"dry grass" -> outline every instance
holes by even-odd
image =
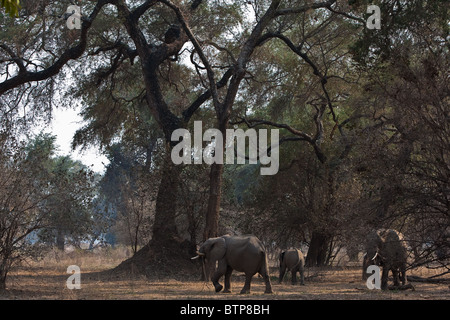
[[[171,279],[149,279],[138,274],[126,276],[113,275],[103,272],[116,266],[127,257],[127,251],[122,248],[113,250],[104,250],[100,252],[85,252],[75,251],[63,254],[52,252],[43,260],[39,262],[28,262],[12,271],[7,282],[7,291],[0,294],[1,299],[77,299],[102,300],[125,299],[130,300],[147,299],[230,299],[283,300],[300,299],[304,300],[319,299],[345,300],[350,299],[374,299],[378,300],[393,299],[399,300],[412,299],[443,299],[450,300],[450,291],[449,284],[413,283],[415,290],[397,291],[390,291],[368,290],[361,278],[361,272],[359,268],[339,268],[316,270],[309,269],[306,274],[306,286],[292,286],[286,278],[283,284],[278,284],[277,271],[272,269],[272,283],[274,294],[264,295],[264,285],[262,279],[255,277],[252,283],[252,293],[248,295],[238,295],[245,279],[238,273],[234,273],[232,279],[232,294],[215,293],[212,284],[193,280],[199,277],[200,273],[188,279],[175,280]],[[66,286],[66,281],[69,276],[66,272],[68,265],[78,265],[81,270],[81,290],[69,290]],[[440,271],[423,269],[413,270],[409,274],[425,277]]]

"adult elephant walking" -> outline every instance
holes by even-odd
[[[279,283],[281,283],[285,274],[286,270],[290,270],[292,277],[292,284],[295,285],[297,281],[296,275],[298,271],[300,275],[300,284],[304,286],[304,270],[305,260],[303,255],[300,250],[295,248],[290,248],[292,249],[285,250],[281,252],[279,257],[280,267]]]
[[[211,279],[217,292],[221,291],[223,287],[218,281],[225,274],[225,287],[224,292],[228,293],[231,292],[230,278],[233,270],[239,271],[245,273],[245,283],[240,293],[250,293],[250,288],[252,277],[258,272],[264,279],[266,287],[265,293],[272,293],[271,283],[269,278],[268,265],[265,249],[261,241],[256,237],[252,235],[234,236],[225,235],[225,236],[209,239],[204,242],[197,252],[197,256],[191,259],[202,257],[208,261],[214,263],[218,260],[218,266]]]
[[[366,252],[363,261],[363,279],[367,280],[367,266],[374,264],[383,267],[383,270],[381,280],[381,289],[385,291],[388,287],[388,272],[392,270],[394,282],[394,286],[398,287],[400,284],[399,279],[405,286],[406,279],[407,246],[401,233],[392,229],[381,229],[370,233],[369,233],[366,239]]]

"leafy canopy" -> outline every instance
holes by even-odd
[[[18,16],[19,15],[19,11],[21,8],[19,1],[20,0],[1,0],[1,7],[5,8],[6,13],[7,13],[12,17]]]

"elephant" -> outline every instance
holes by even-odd
[[[280,267],[279,283],[281,283],[285,274],[286,270],[290,270],[292,275],[292,285],[295,285],[297,283],[297,279],[296,275],[298,271],[300,275],[300,284],[304,286],[304,272],[305,260],[303,255],[300,249],[292,248],[281,252],[279,257]]]
[[[232,236],[226,235],[220,237],[210,238],[201,245],[196,256],[190,259],[196,259],[200,257],[204,258],[208,261],[214,263],[218,260],[218,265],[216,270],[211,279],[214,285],[216,292],[220,292],[224,287],[218,281],[225,274],[225,286],[224,293],[231,293],[230,279],[233,270],[239,271],[245,273],[245,283],[240,294],[250,293],[250,287],[252,278],[257,272],[261,275],[265,282],[265,293],[273,293],[269,276],[267,256],[264,245],[258,238],[252,235]]]
[[[403,286],[405,285],[406,281],[407,246],[402,234],[396,230],[390,229],[381,229],[371,232],[367,235],[366,240],[365,253],[363,261],[363,280],[366,280],[368,276],[366,272],[369,265],[374,264],[383,268],[381,280],[381,289],[385,291],[388,287],[388,274],[390,270],[392,271],[394,280],[394,286],[398,287],[400,285],[399,280],[399,274]]]

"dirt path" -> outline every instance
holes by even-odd
[[[187,299],[278,300],[318,300],[322,299],[345,300],[393,300],[408,300],[412,299],[427,300],[450,300],[450,289],[449,284],[413,283],[415,290],[391,291],[369,290],[361,279],[360,269],[337,269],[313,271],[307,271],[306,286],[292,286],[287,278],[283,284],[278,284],[278,279],[272,275],[272,282],[274,294],[264,294],[264,285],[262,280],[255,277],[252,283],[252,293],[248,295],[238,294],[244,283],[243,275],[238,274],[232,274],[232,294],[214,293],[212,284],[187,279],[175,280],[171,279],[155,280],[148,279],[142,276],[128,277],[105,275],[100,267],[90,268],[81,268],[81,289],[69,290],[65,284],[70,274],[66,274],[66,267],[50,266],[33,267],[29,266],[16,269],[11,274],[7,283],[7,291],[0,294],[0,299],[50,299],[109,300],[124,299],[128,300],[179,299]],[[410,274],[425,276],[424,271],[414,271]]]

